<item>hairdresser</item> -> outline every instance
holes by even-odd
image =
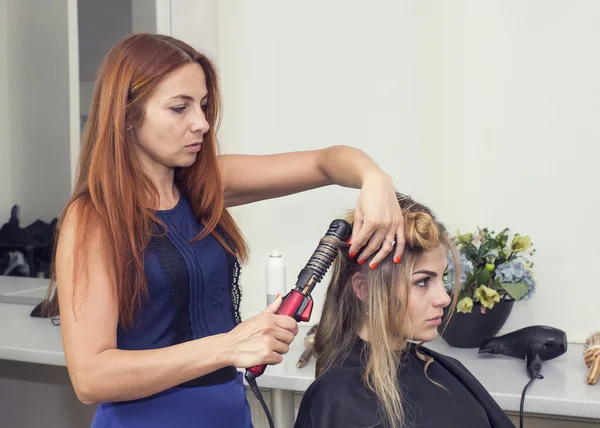
[[[260,156],[219,155],[216,137],[220,102],[216,69],[210,61],[185,43],[163,35],[139,34],[126,37],[112,48],[99,70],[80,158],[76,187],[59,220],[51,285],[45,309],[47,315],[60,314],[64,351],[70,378],[78,398],[85,403],[99,403],[91,427],[252,427],[251,416],[241,375],[236,369],[263,364],[279,364],[297,332],[297,324],[291,317],[275,315],[282,298],[253,318],[240,322],[239,265],[248,259],[248,247],[227,208],[334,184],[360,189],[350,254],[360,253],[357,263],[368,261],[372,270],[389,254],[398,263],[404,246],[404,225],[392,181],[364,152],[341,145],[320,150]]]

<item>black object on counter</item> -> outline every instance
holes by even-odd
[[[33,277],[37,277],[39,272],[42,272],[45,278],[49,278],[51,252],[53,251],[54,235],[57,222],[56,218],[49,223],[37,220],[23,229],[20,225],[19,212],[19,205],[14,205],[11,210],[9,221],[0,228],[0,275]]]
[[[556,358],[566,353],[568,347],[568,343],[566,333],[562,330],[549,326],[537,325],[535,326],[526,327],[498,337],[494,337],[483,341],[479,349],[479,353],[498,354],[520,359],[526,361],[526,369],[530,379],[524,388],[522,393],[520,407],[520,428],[523,428],[524,412],[524,401],[527,390],[536,379],[543,379],[541,372],[543,362]]]

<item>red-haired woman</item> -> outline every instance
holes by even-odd
[[[258,315],[241,323],[239,311],[238,261],[244,262],[249,252],[242,236],[227,208],[333,184],[361,189],[350,253],[363,249],[361,263],[373,254],[372,267],[389,255],[399,261],[400,251],[391,255],[394,241],[404,242],[403,221],[392,181],[363,151],[341,146],[320,150],[262,156],[217,155],[216,129],[219,118],[219,94],[215,68],[207,58],[182,42],[164,35],[138,34],[126,37],[111,49],[99,71],[81,154],[76,187],[59,220],[48,314],[60,314],[64,351],[72,384],[81,402],[99,404],[92,427],[251,427],[250,412],[239,368],[280,363],[298,329],[291,317],[274,315],[282,298]]]

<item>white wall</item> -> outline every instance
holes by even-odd
[[[156,12],[156,33],[170,35],[171,33],[171,0],[155,0],[154,5]]]
[[[8,5],[7,0],[0,0],[0,224],[4,224],[8,219],[12,202],[12,181],[10,155],[9,109],[8,96],[8,69],[6,60],[8,49],[8,19],[7,15],[8,9]]]
[[[181,0],[170,0],[170,35],[186,42],[209,57],[215,64],[219,64],[219,39],[218,0],[195,0],[191,1]],[[161,15],[161,1],[157,2],[157,12]]]
[[[599,35],[600,4],[594,2],[533,1],[529,2],[458,1],[454,3],[393,1],[351,3],[340,1],[290,3],[286,2],[221,0],[219,4],[219,51],[225,110],[221,141],[228,152],[263,153],[309,149],[342,143],[365,149],[393,177],[399,189],[430,205],[453,230],[487,225],[498,230],[506,226],[531,236],[537,248],[536,267],[539,282],[537,295],[529,302],[518,306],[504,330],[540,323],[563,327],[572,342],[581,342],[597,325],[599,290],[592,270],[599,255],[597,217],[600,199],[593,185],[599,182],[598,115],[600,107],[600,61],[594,53]],[[252,263],[243,272],[245,318],[264,307],[264,266],[270,250],[279,249],[287,259],[289,288],[331,219],[343,209],[355,206],[357,191],[330,188],[244,207],[235,211],[252,248]],[[318,319],[322,290],[316,292],[317,309],[314,320]]]
[[[436,97],[440,79],[439,43],[437,39],[438,14],[420,2],[360,2],[353,6],[341,1],[318,2],[314,0],[300,3],[265,1],[220,1],[219,10],[220,63],[225,112],[221,141],[228,151],[258,154],[319,148],[335,144],[347,144],[366,150],[383,168],[394,176],[397,186],[405,192],[426,200],[431,197],[430,180],[423,180],[423,169],[432,170],[426,154],[439,139],[440,107]],[[243,311],[245,318],[261,310],[265,303],[264,278],[266,260],[271,249],[281,250],[287,262],[287,287],[291,287],[332,219],[355,205],[359,191],[331,187],[278,200],[251,205],[236,210],[238,220],[251,246],[252,260],[241,276],[244,287]],[[316,287],[314,321],[318,320],[324,287]]]
[[[70,194],[69,127],[69,90],[67,1],[59,2],[48,2],[44,0],[8,1],[6,33],[7,52],[0,60],[6,61],[8,81],[2,80],[2,85],[8,85],[7,98],[2,101],[8,107],[10,154],[2,152],[0,156],[10,156],[12,197],[10,204],[20,204],[23,227],[38,218],[47,221],[57,216]]]
[[[600,232],[596,226],[600,197],[594,187],[600,178],[597,162],[600,158],[598,117],[600,113],[600,59],[594,53],[600,33],[600,3],[592,1],[538,1],[524,2],[460,1],[445,9],[445,24],[441,38],[445,55],[444,107],[445,111],[440,155],[445,161],[444,178],[446,183],[436,195],[435,206],[449,223],[464,228],[488,224],[497,229],[507,226],[531,236],[537,248],[536,266],[539,282],[538,294],[530,302],[519,306],[507,324],[505,330],[536,323],[550,324],[566,330],[570,340],[579,342],[600,326],[597,315],[600,292],[593,270],[600,253],[597,244]]]

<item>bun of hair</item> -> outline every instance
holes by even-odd
[[[429,213],[409,211],[404,213],[405,233],[406,244],[413,247],[428,250],[435,248],[439,244],[440,238],[440,231],[436,222]]]

